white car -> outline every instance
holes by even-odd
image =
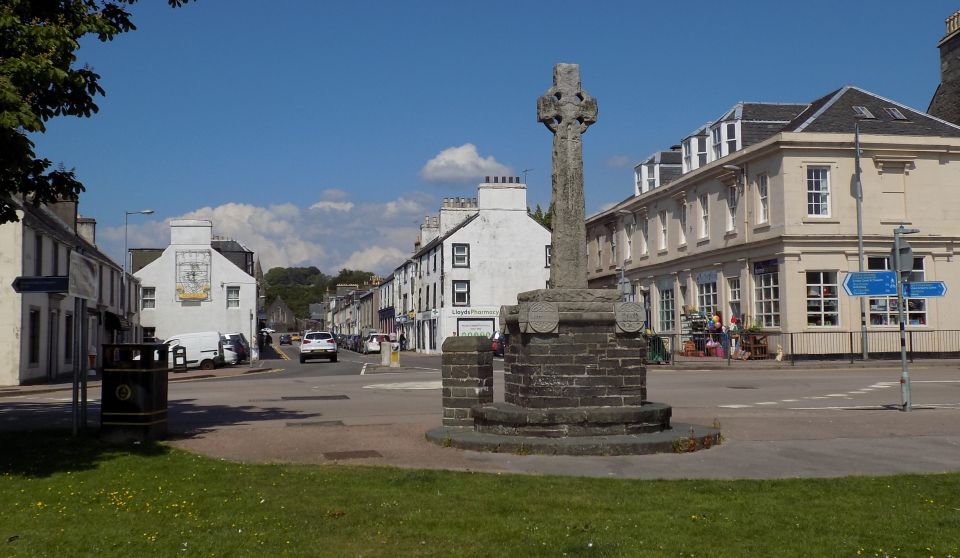
[[[381,352],[381,345],[390,343],[388,334],[380,333],[369,333],[362,346],[362,353],[367,354],[374,352],[378,353]]]
[[[325,358],[332,362],[337,362],[338,356],[338,350],[336,341],[332,333],[322,331],[311,331],[304,334],[301,340],[299,349],[300,353],[300,362],[305,363],[307,359],[314,358]]]

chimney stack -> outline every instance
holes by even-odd
[[[88,217],[78,217],[76,223],[76,231],[79,236],[91,244],[96,246],[96,219]]]
[[[940,56],[941,81],[935,93],[927,110],[929,114],[954,124],[960,125],[960,11],[958,11],[945,20],[946,30],[945,35],[938,44]]]

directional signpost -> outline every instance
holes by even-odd
[[[15,278],[11,285],[14,290],[18,293],[66,293],[68,290],[68,276],[40,276],[34,277],[20,276]]]
[[[870,297],[892,295],[897,295],[896,280],[896,273],[892,271],[874,271],[870,272],[849,272],[843,280],[842,287],[849,296],[865,296]]]
[[[944,281],[924,281],[922,282],[907,282],[903,283],[903,298],[928,298],[945,296],[947,289]]]

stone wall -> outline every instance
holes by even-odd
[[[619,291],[605,289],[554,289],[525,292],[518,295],[519,305],[503,308],[503,320],[511,335],[505,356],[505,402],[527,408],[605,407],[639,406],[647,402],[645,355],[647,346],[641,330],[643,309],[634,303],[623,303]]]
[[[486,338],[470,337],[448,337],[442,344],[442,403],[443,413],[442,424],[446,427],[453,426],[472,427],[474,422],[471,411],[474,406],[493,403],[493,361],[490,341]]]

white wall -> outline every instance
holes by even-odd
[[[21,327],[21,319],[22,311],[21,296],[14,292],[9,286],[17,276],[21,275],[23,251],[23,229],[22,222],[0,224],[0,286],[0,347],[0,386],[19,385],[19,376],[22,332]],[[18,217],[22,218],[22,212],[18,211]]]
[[[171,244],[158,259],[141,269],[135,275],[141,282],[142,288],[154,287],[156,291],[156,307],[152,309],[141,309],[140,319],[142,327],[155,327],[157,339],[165,339],[174,334],[215,330],[223,333],[242,332],[249,338],[251,334],[251,312],[256,319],[257,289],[255,279],[246,273],[210,246],[209,235],[202,232],[211,230],[201,222],[197,222],[195,230],[191,231],[185,226],[172,226],[185,221],[173,221],[171,229],[172,239],[199,241],[199,244]],[[210,286],[209,300],[204,301],[178,301],[176,295],[176,254],[177,250],[209,250],[211,255]],[[239,307],[227,308],[227,286],[239,286]]]
[[[550,232],[526,214],[525,191],[519,190],[524,195],[522,203],[512,198],[518,190],[499,188],[497,193],[508,194],[498,200],[511,203],[516,209],[502,209],[503,205],[498,204],[489,209],[484,209],[484,188],[480,187],[481,205],[478,218],[443,242],[443,264],[444,268],[443,303],[439,320],[438,349],[442,344],[443,339],[458,332],[458,319],[490,319],[496,328],[499,306],[516,304],[518,292],[545,288],[549,277],[549,270],[546,266],[545,247],[551,243]],[[453,280],[470,280],[470,303],[469,307],[453,306],[452,284]],[[452,244],[470,244],[470,268],[453,267]]]

